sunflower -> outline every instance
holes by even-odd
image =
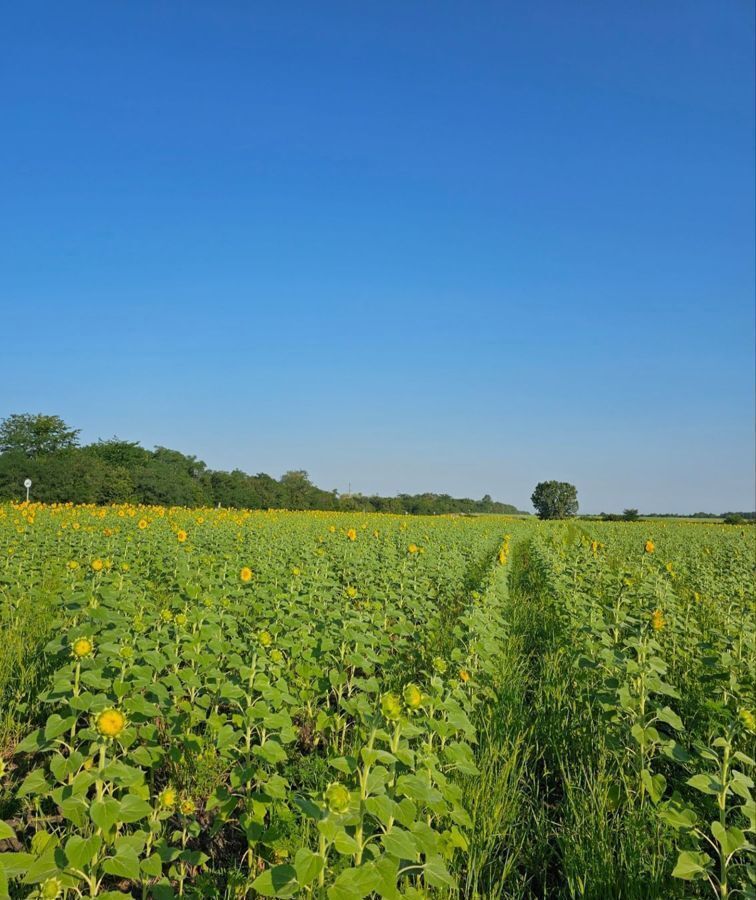
[[[652,627],[655,631],[660,631],[666,626],[666,621],[663,614],[661,610],[657,608],[653,613],[651,617],[651,621]]]
[[[324,798],[330,812],[337,813],[343,813],[348,809],[350,801],[350,795],[348,790],[344,785],[337,782],[331,782],[324,792]]]
[[[258,634],[258,639],[260,643],[263,647],[269,647],[273,642],[273,638],[269,631],[263,630]]]
[[[122,732],[126,724],[125,716],[120,710],[113,708],[108,708],[99,713],[96,719],[96,726],[101,735],[108,738],[115,738]]]
[[[176,806],[177,798],[177,791],[172,787],[168,786],[158,795],[158,802],[161,808],[166,809],[171,809]]]
[[[144,530],[148,528],[148,522],[145,518],[141,518],[138,523],[138,527],[140,530]]]
[[[62,895],[63,887],[61,880],[56,877],[49,877],[42,882],[39,891],[39,896],[44,900],[55,900]]]
[[[653,541],[649,539],[645,543],[644,548],[645,552],[649,554],[653,553],[655,549],[655,545]]]
[[[459,673],[460,678],[463,683],[467,683],[470,679],[470,675],[468,671],[462,668]]]
[[[355,528],[351,528],[346,531],[346,535],[349,540],[354,542],[357,538],[357,532]]]
[[[402,707],[400,699],[393,693],[389,692],[381,695],[381,710],[385,718],[390,721],[396,721],[401,717]]]
[[[96,572],[102,571],[104,564],[102,560],[98,558],[92,561],[91,566],[92,570]]]
[[[407,549],[409,554],[413,555],[418,553],[419,549],[417,545],[413,543],[410,543]]]
[[[184,530],[179,530],[177,533],[177,538],[178,542],[182,543],[186,541],[188,536],[186,531]]]
[[[186,798],[181,801],[179,808],[181,813],[185,816],[193,815],[196,810],[196,805],[191,798]]]
[[[411,683],[406,686],[403,692],[404,701],[408,708],[414,710],[419,708],[422,704],[423,699],[421,690],[417,685]]]
[[[246,566],[241,569],[240,573],[240,577],[241,581],[247,583],[252,579],[253,575],[252,569]]]
[[[93,643],[91,639],[84,637],[82,637],[73,642],[72,648],[74,656],[79,659],[90,655],[93,651]]]

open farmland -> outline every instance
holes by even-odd
[[[0,897],[325,897],[335,900],[368,897],[658,897],[753,896],[755,712],[754,529],[690,523],[541,522],[492,516],[469,518],[22,504],[0,506]]]

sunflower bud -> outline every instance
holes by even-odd
[[[347,788],[343,784],[336,782],[332,782],[326,789],[324,793],[324,798],[330,812],[338,814],[345,812],[348,809],[350,801],[350,794]]]
[[[420,688],[414,684],[409,684],[404,688],[403,697],[406,705],[409,709],[414,710],[418,709],[422,705],[423,697]]]
[[[401,717],[402,707],[401,700],[393,693],[389,692],[381,695],[381,710],[385,718],[390,721],[396,721]]]

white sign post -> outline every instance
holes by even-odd
[[[29,492],[32,485],[32,482],[30,478],[26,478],[24,481],[24,486],[26,489],[26,501],[28,504],[29,500]]]

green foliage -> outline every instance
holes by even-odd
[[[51,593],[54,613],[44,651],[46,674],[34,699],[25,736],[13,749],[11,771],[0,790],[9,789],[8,816],[18,828],[0,823],[0,841],[12,837],[14,849],[0,848],[0,868],[19,896],[33,896],[54,881],[73,894],[108,897],[123,889],[133,896],[204,895],[231,848],[235,865],[245,872],[239,895],[288,897],[310,892],[321,898],[418,896],[457,888],[452,866],[467,852],[473,825],[459,781],[477,777],[475,725],[494,693],[497,668],[493,609],[476,606],[506,561],[509,543],[502,543],[501,521],[430,519],[343,519],[333,514],[278,514],[124,506],[108,508],[21,506],[0,507],[1,610],[25,595],[27,572],[38,596]],[[44,567],[32,565],[44,546]]]
[[[425,514],[462,513],[490,513],[517,514],[515,506],[494,502],[488,494],[478,501],[454,498],[443,494],[403,495],[395,498],[367,497],[357,494],[338,496],[337,491],[326,491],[314,485],[305,470],[287,471],[279,481],[264,473],[251,476],[239,470],[228,472],[209,470],[198,457],[162,447],[150,451],[136,443],[114,438],[82,447],[76,446],[78,431],[70,429],[56,416],[13,415],[0,423],[0,500],[20,499],[24,494],[22,486],[25,478],[32,478],[32,498],[39,502],[110,503],[131,502],[172,506],[217,506],[253,509],[298,509]]]
[[[0,452],[16,452],[32,457],[42,454],[66,450],[77,446],[79,430],[69,428],[59,416],[40,414],[13,414],[0,421]]]
[[[552,481],[540,482],[536,487],[531,497],[531,501],[540,519],[561,519],[577,515],[578,510],[577,491],[575,486],[565,482]]]

